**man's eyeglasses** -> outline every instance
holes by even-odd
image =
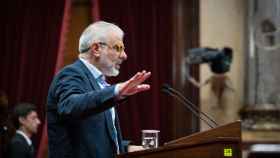
[[[111,49],[114,49],[116,52],[121,53],[125,50],[125,48],[123,44],[116,44],[112,46],[108,45],[108,44],[103,42],[99,42],[100,45],[102,45],[106,46]]]
[[[124,45],[120,43],[121,44],[116,44],[112,46],[111,46],[104,42],[99,42],[98,44],[105,46],[106,46],[111,49],[114,49],[116,52],[121,53],[125,50],[125,49]],[[81,51],[83,53],[84,53],[90,50],[92,48],[90,47],[88,48],[87,48]]]

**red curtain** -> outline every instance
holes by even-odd
[[[170,140],[171,124],[171,100],[159,91],[163,83],[172,83],[172,28],[173,27],[172,22],[172,0],[155,0],[151,1],[133,0],[125,0],[119,1],[103,0],[99,2],[99,19],[118,24],[125,32],[125,38],[126,52],[128,56],[128,60],[122,65],[120,76],[114,81],[124,81],[133,76],[136,72],[144,69],[152,72],[152,77],[146,82],[152,85],[152,87],[150,91],[131,97],[127,102],[122,105],[118,106],[119,115],[124,138],[132,140],[136,144],[140,143],[142,129],[156,129],[160,130],[160,142],[165,142]],[[92,0],[93,12],[97,8],[96,0]]]
[[[61,31],[65,2],[64,0],[54,1],[14,0],[10,0],[1,5],[2,16],[1,21],[1,37],[0,39],[1,49],[0,68],[1,66],[0,89],[4,90],[8,95],[9,103],[12,106],[19,102],[29,102],[36,105],[41,120],[44,124],[45,112],[45,105],[48,88],[56,69],[59,48]],[[38,147],[38,143],[41,136],[43,125],[42,123],[38,133],[33,141],[36,147]]]
[[[61,30],[59,38],[60,38],[58,51],[57,56],[55,69],[55,73],[57,73],[63,66],[63,60],[65,48],[66,38],[67,33],[69,28],[69,24],[71,9],[71,1],[67,0],[66,0],[64,6],[64,10],[62,22]],[[47,123],[45,120],[43,128],[42,136],[40,140],[40,144],[38,150],[37,158],[39,158],[46,157],[47,153],[48,145],[47,126]]]
[[[92,21],[96,21],[100,20],[100,9],[99,11],[100,5],[98,4],[100,4],[99,0],[91,0],[92,7],[91,11]]]

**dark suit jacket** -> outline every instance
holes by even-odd
[[[8,149],[8,158],[34,158],[34,151],[32,146],[29,146],[27,142],[23,136],[17,133],[16,133],[9,144]]]
[[[76,62],[66,67],[55,76],[49,90],[47,101],[47,115],[48,129],[49,151],[49,158],[56,158],[72,157],[79,158],[108,158],[115,157],[116,153],[116,147],[114,142],[112,117],[109,109],[113,106],[118,105],[114,95],[114,86],[107,87],[101,90],[96,80],[84,64],[79,59]],[[116,117],[116,127],[118,135],[118,143],[120,146],[120,151],[123,152],[122,139],[117,114]]]

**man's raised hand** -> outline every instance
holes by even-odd
[[[142,84],[145,80],[151,76],[151,72],[146,72],[144,69],[142,72],[138,72],[131,78],[129,80],[122,83],[117,84],[119,92],[119,97],[123,97],[133,95],[140,92],[145,91],[150,89],[150,85],[148,84]]]

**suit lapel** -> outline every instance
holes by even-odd
[[[113,142],[115,142],[114,138],[115,138],[113,130],[114,127],[113,126],[112,116],[110,110],[106,110],[105,113],[106,120],[107,128],[109,132],[109,134]]]
[[[82,68],[80,69],[84,72],[85,76],[89,81],[92,88],[92,90],[99,90],[102,88],[98,85],[97,81],[93,76],[86,66],[81,62],[83,61],[78,60],[74,63],[80,68]]]

